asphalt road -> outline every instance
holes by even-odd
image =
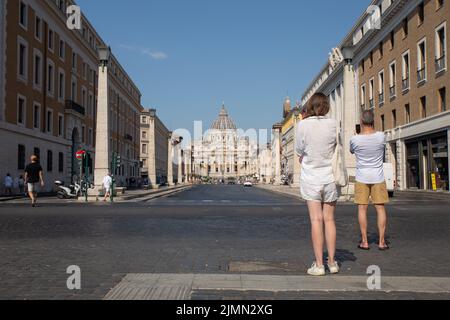
[[[295,199],[255,188],[244,188],[240,186],[197,186],[188,191],[147,202],[90,205],[59,202],[42,204],[38,209],[25,205],[4,203],[0,205],[0,299],[101,299],[128,273],[211,273],[215,274],[241,272],[264,274],[303,274],[313,259],[310,243],[308,214],[305,204]],[[356,249],[359,239],[355,208],[350,205],[339,205],[336,216],[338,231],[338,259],[342,264],[342,275],[363,276],[370,265],[379,265],[384,276],[450,277],[450,235],[448,231],[450,226],[449,201],[422,201],[418,203],[409,200],[403,203],[398,200],[388,207],[390,219],[388,233],[392,248],[389,252],[378,252],[376,245],[376,226],[373,211],[370,218],[372,250],[364,253]],[[82,275],[82,290],[70,292],[66,286],[66,268],[71,265],[80,266]],[[215,291],[193,295],[197,298],[221,298]],[[282,298],[284,296],[258,293],[250,298]],[[313,298],[328,298],[327,294],[318,292]],[[390,298],[385,295],[371,295],[367,298]],[[302,295],[290,294],[284,298],[302,298]],[[416,292],[408,297],[417,298],[423,297]],[[248,299],[250,292],[242,295]],[[447,294],[441,298],[450,298]]]

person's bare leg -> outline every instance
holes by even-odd
[[[34,193],[32,192],[28,192],[28,194],[30,198],[33,205],[34,205],[35,201]]]
[[[336,234],[335,213],[336,203],[326,203],[323,207],[323,212],[325,227],[325,237],[327,246],[328,254],[328,263],[331,265],[335,263],[336,241]]]
[[[320,267],[324,265],[323,262],[323,247],[324,243],[323,220],[322,204],[318,202],[308,201],[308,206],[311,222],[311,228],[313,247],[315,255],[316,260],[316,264]]]
[[[368,227],[367,217],[368,205],[359,205],[358,208],[358,216],[360,227],[361,234],[361,238],[362,240],[360,245],[365,248],[368,248],[369,246],[367,232],[367,225]]]
[[[387,217],[386,210],[384,205],[375,205],[375,207],[377,212],[377,216],[379,235],[379,247],[384,248],[386,245],[385,237],[387,222]]]

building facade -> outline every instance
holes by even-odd
[[[449,190],[449,162],[450,116],[449,103],[447,91],[450,84],[447,51],[449,47],[448,30],[450,14],[450,5],[449,1],[429,0],[406,0],[401,1],[374,1],[381,9],[381,30],[367,30],[362,27],[364,19],[355,28],[353,35],[355,42],[355,53],[354,62],[357,67],[359,102],[360,109],[373,109],[376,116],[376,128],[386,133],[388,144],[386,152],[386,162],[392,162],[395,168],[398,189]]]
[[[194,141],[190,151],[193,157],[192,170],[192,174],[198,178],[208,179],[214,181],[219,181],[256,178],[258,174],[258,150],[257,143],[246,136],[239,136],[237,127],[234,122],[229,116],[224,104],[219,115],[210,128],[205,134],[201,140]]]
[[[70,182],[81,177],[79,165],[74,153],[81,148],[89,152],[89,174],[92,180],[95,153],[96,117],[98,74],[98,63],[97,47],[105,44],[86,18],[82,15],[82,27],[78,30],[69,30],[66,25],[66,6],[74,4],[74,1],[34,0],[6,0],[2,3],[1,44],[1,69],[4,75],[1,82],[0,121],[0,135],[4,149],[10,151],[0,156],[0,175],[4,176],[7,172],[14,176],[22,175],[30,156],[34,154],[39,156],[46,180],[45,191],[51,191],[55,180]],[[112,150],[122,157],[122,165],[115,170],[118,186],[125,186],[131,179],[139,176],[139,116],[142,108],[140,103],[141,93],[115,57],[112,54],[108,68],[109,95],[111,118],[109,134]]]
[[[157,188],[161,183],[165,183],[169,180],[167,175],[168,167],[168,140],[171,133],[156,114],[156,110],[150,109],[141,113],[141,164],[142,164],[141,173],[142,178],[148,179],[148,184],[150,188]]]

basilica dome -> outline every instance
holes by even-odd
[[[229,116],[227,111],[224,105],[223,105],[220,112],[219,116],[213,123],[211,127],[212,130],[237,130],[237,128],[234,122]]]

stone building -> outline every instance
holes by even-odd
[[[0,134],[4,151],[0,155],[0,176],[4,176],[8,171],[12,176],[22,175],[26,164],[32,154],[39,155],[46,179],[46,191],[51,191],[54,179],[69,182],[80,175],[79,165],[74,153],[81,148],[89,152],[89,172],[91,180],[95,155],[96,117],[98,78],[98,62],[97,47],[105,45],[102,39],[83,14],[82,19],[82,26],[80,30],[69,30],[66,25],[66,6],[74,4],[74,1],[34,0],[3,0],[0,12]],[[109,66],[109,96],[111,115],[110,135],[112,150],[122,156],[122,165],[116,170],[119,185],[124,185],[127,178],[139,177],[139,121],[141,93],[116,58],[112,54]]]
[[[396,173],[397,187],[401,189],[449,190],[449,156],[448,149],[450,137],[450,114],[447,90],[450,84],[447,51],[449,46],[448,29],[450,14],[450,5],[449,1],[427,0],[401,0],[397,1],[374,1],[381,9],[381,30],[365,30],[362,25],[368,18],[364,15],[360,23],[356,25],[352,36],[355,44],[355,53],[354,62],[357,68],[359,103],[360,109],[373,109],[376,116],[376,128],[386,133],[388,144],[385,161],[393,163]]]

